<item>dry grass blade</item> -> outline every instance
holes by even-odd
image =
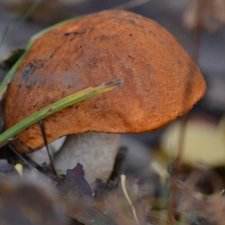
[[[140,225],[139,221],[137,217],[136,210],[128,194],[126,187],[126,176],[123,174],[122,173],[120,177],[121,179],[121,185],[122,189],[127,201],[128,201],[128,202],[130,206],[136,222],[138,224],[136,225]]]

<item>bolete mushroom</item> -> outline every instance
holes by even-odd
[[[6,127],[8,128],[31,114],[53,102],[82,89],[104,82],[121,78],[124,80],[121,88],[98,96],[64,109],[50,116],[44,120],[45,130],[48,142],[52,142],[60,137],[71,134],[80,134],[83,143],[88,143],[90,134],[86,132],[94,131],[91,135],[97,144],[100,138],[104,143],[100,142],[97,147],[98,151],[92,161],[105,154],[99,149],[105,144],[105,152],[109,146],[105,140],[107,136],[118,139],[118,134],[125,133],[138,133],[156,130],[189,111],[197,101],[201,99],[206,89],[206,85],[198,67],[170,33],[158,24],[150,19],[134,13],[120,10],[109,10],[85,16],[79,19],[55,27],[36,40],[29,51],[20,64],[8,89],[5,108]],[[39,126],[36,124],[18,134],[17,142],[19,141],[32,150],[36,150],[44,145]],[[83,148],[89,145],[90,149],[85,152],[92,151],[93,144],[84,144]],[[69,149],[66,151],[76,152],[76,145],[73,149]],[[111,163],[107,162],[108,167],[112,167],[113,159]],[[117,146],[110,149],[115,152]],[[66,164],[66,168],[72,167]],[[103,138],[101,133],[105,133]]]

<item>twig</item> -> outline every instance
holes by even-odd
[[[179,141],[178,146],[178,152],[173,164],[171,178],[171,186],[170,184],[171,190],[171,194],[169,207],[168,211],[169,221],[173,221],[174,219],[174,211],[176,207],[176,200],[178,192],[177,179],[181,169],[181,163],[183,154],[184,144],[185,134],[187,122],[188,122],[189,114],[186,114],[182,119]]]
[[[50,162],[52,168],[55,175],[57,175],[57,172],[54,165],[52,157],[50,153],[50,152],[47,141],[46,137],[46,133],[45,132],[43,120],[41,120],[40,119],[39,124],[41,131],[44,142],[46,149]]]

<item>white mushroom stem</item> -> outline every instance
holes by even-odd
[[[107,180],[111,172],[113,167],[116,154],[119,147],[120,134],[112,134],[93,132],[86,132],[88,133],[77,134],[68,136],[63,146],[59,152],[55,156],[53,160],[56,169],[59,174],[65,174],[67,169],[71,169],[75,167],[77,163],[81,163],[83,165],[85,173],[85,177],[90,184],[91,184],[98,178],[103,180]]]

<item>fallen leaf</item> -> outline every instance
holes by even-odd
[[[102,213],[95,208],[95,204],[93,196],[93,192],[90,186],[84,177],[84,173],[83,166],[78,163],[76,167],[71,170],[67,170],[65,177],[58,177],[58,183],[57,187],[66,205],[68,214],[73,218],[87,225],[116,225],[112,220]]]

